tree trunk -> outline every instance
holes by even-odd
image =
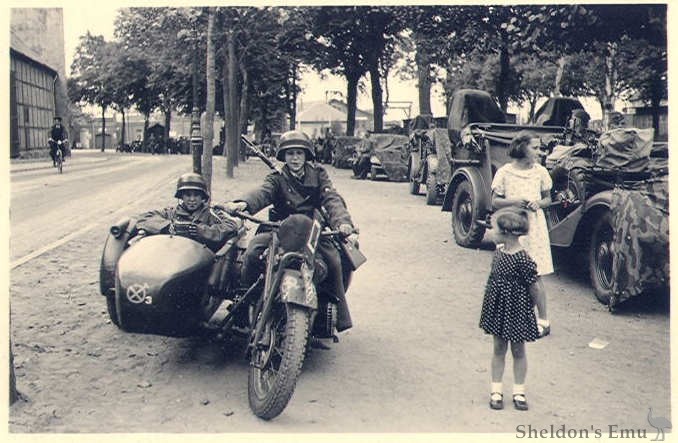
[[[162,148],[165,154],[166,153],[169,145],[169,135],[171,120],[171,108],[168,103],[164,115],[164,119],[165,125],[163,133],[163,144]]]
[[[554,93],[555,96],[558,97],[563,96],[561,91],[562,87],[562,82],[566,60],[565,55],[559,57],[557,65],[557,69],[555,78]]]
[[[102,143],[101,152],[104,152],[106,143],[105,142],[106,138],[105,136],[106,132],[105,130],[106,126],[105,117],[105,112],[107,108],[106,106],[102,106]]]
[[[529,111],[529,116],[528,121],[532,121],[533,118],[536,110],[536,106],[538,99],[538,95],[536,94],[531,98],[529,100],[529,106],[530,104]]]
[[[497,93],[499,104],[503,112],[506,113],[508,104],[508,87],[509,69],[510,67],[509,62],[508,43],[507,38],[502,32],[502,45],[500,51],[500,55],[499,59],[500,63],[500,69],[498,82]]]
[[[298,67],[296,63],[291,64],[291,84],[289,87],[288,95],[288,99],[290,104],[289,123],[290,130],[294,130],[296,126],[297,95],[296,76]]]
[[[144,117],[144,128],[143,132],[142,137],[143,142],[142,142],[144,149],[146,148],[147,144],[147,133],[149,126],[149,122],[150,114],[145,112]]]
[[[352,75],[346,74],[347,86],[347,123],[346,136],[354,136],[355,130],[355,120],[357,104],[357,89],[359,78],[360,77],[356,75]]]
[[[238,144],[240,147],[240,134],[246,134],[248,125],[248,95],[249,81],[246,66],[242,60],[239,65],[242,81],[240,92],[239,117],[238,120]],[[243,154],[241,158],[243,161],[247,158],[242,151],[241,153]]]
[[[378,133],[383,131],[383,123],[384,111],[382,91],[380,80],[381,75],[379,74],[378,61],[371,64],[369,71],[370,75],[372,99],[373,103],[373,131]]]
[[[425,57],[417,55],[415,58],[417,65],[417,70],[418,82],[417,86],[418,90],[419,110],[420,115],[429,114],[427,115],[432,115],[431,104],[431,88],[430,65],[424,58]]]
[[[213,134],[215,107],[216,74],[215,57],[215,48],[213,39],[215,16],[214,11],[214,7],[209,7],[208,12],[207,41],[206,64],[206,110],[205,127],[202,128],[203,134],[202,167],[202,174],[206,182],[211,195],[212,171],[212,150],[214,134]]]
[[[198,50],[198,45],[195,43],[194,50],[195,57],[194,55],[192,62],[192,99],[191,126],[192,126],[191,133],[193,130],[193,121],[198,108],[198,56],[197,58]],[[198,146],[191,141],[191,148],[193,171],[197,173],[202,173],[202,168],[201,155],[199,151]],[[205,151],[205,142],[203,139],[203,156]]]
[[[608,116],[610,111],[614,110],[614,105],[616,92],[615,89],[617,81],[617,72],[616,65],[617,47],[617,43],[608,43],[607,47],[607,51],[605,55],[605,82],[603,104],[604,116],[603,120],[605,129],[607,130],[609,126],[609,121]]]
[[[126,120],[125,109],[123,108],[121,109],[122,119],[121,142],[121,149],[122,147],[123,149],[125,145],[126,133]]]
[[[231,162],[232,167],[236,167],[238,164],[239,139],[238,138],[238,115],[237,84],[235,36],[232,30],[228,34],[228,40],[227,44],[228,54],[228,67],[227,71],[228,77],[228,115],[226,137],[228,148],[228,155],[230,158],[227,163]]]

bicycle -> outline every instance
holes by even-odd
[[[58,174],[62,174],[63,170],[64,156],[64,151],[62,148],[67,142],[67,140],[63,140],[55,141],[51,139],[50,140],[51,143],[55,143],[56,147],[54,158],[55,166],[57,169]]]

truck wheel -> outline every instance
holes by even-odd
[[[480,209],[478,203],[477,198],[471,185],[466,179],[457,186],[453,197],[452,216],[451,224],[455,241],[459,246],[470,247],[477,246],[483,238],[486,228],[475,221],[480,219]]]
[[[607,211],[594,222],[589,248],[589,271],[592,285],[594,289],[596,298],[603,304],[608,305],[612,295],[613,275],[612,271],[613,261],[613,242],[614,232],[611,221],[611,211]]]
[[[433,174],[429,173],[428,172],[426,182],[426,205],[435,205],[438,200],[438,195],[435,177]]]

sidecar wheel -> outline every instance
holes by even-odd
[[[248,393],[250,408],[256,416],[265,420],[269,420],[278,416],[285,408],[293,394],[304,359],[309,330],[309,314],[307,310],[293,305],[277,305],[271,319],[271,345],[266,349],[256,351],[252,353],[248,381]]]

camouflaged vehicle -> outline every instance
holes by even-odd
[[[570,249],[583,254],[597,299],[612,309],[620,302],[643,293],[667,291],[669,285],[668,148],[667,143],[653,143],[653,129],[619,128],[604,133],[592,143],[576,143],[571,146],[555,145],[544,159],[553,179],[553,197],[555,201],[572,202],[551,207],[546,211],[551,245]]]

